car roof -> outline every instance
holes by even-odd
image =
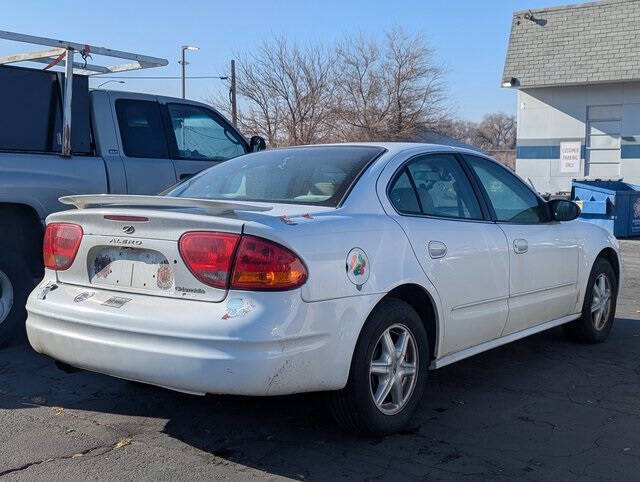
[[[387,154],[394,155],[405,151],[414,150],[420,148],[426,152],[459,152],[480,155],[487,158],[486,154],[479,149],[477,150],[467,148],[441,144],[437,144],[413,142],[349,142],[347,143],[337,143],[315,144],[282,147],[282,149],[302,147],[377,147],[385,149]]]

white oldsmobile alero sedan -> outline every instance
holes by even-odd
[[[580,209],[564,199],[546,202],[510,170],[476,152],[437,145],[381,143],[295,147],[248,154],[213,166],[161,196],[93,195],[61,198],[79,209],[49,215],[44,242],[45,277],[28,299],[27,333],[33,349],[68,365],[185,392],[265,396],[315,391],[330,392],[330,405],[339,424],[360,432],[382,434],[400,430],[414,413],[427,382],[428,371],[560,324],[575,339],[591,343],[604,341],[612,327],[622,272],[617,240],[596,225],[575,221]]]

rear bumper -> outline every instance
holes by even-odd
[[[360,328],[368,312],[368,304],[376,302],[368,296],[312,303],[303,302],[298,291],[271,293],[230,292],[222,303],[200,302],[124,293],[59,284],[41,300],[46,278],[30,295],[27,305],[27,332],[29,340],[35,350],[73,366],[113,376],[152,384],[179,391],[201,394],[210,393],[248,395],[272,395],[340,389],[346,384],[352,354]],[[103,303],[114,295],[129,298],[121,307],[108,306]]]

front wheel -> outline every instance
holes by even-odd
[[[382,302],[372,313],[367,321],[357,342],[352,361],[348,382],[343,390],[330,394],[330,402],[333,414],[338,424],[349,431],[374,435],[382,435],[397,432],[404,428],[415,411],[420,400],[426,383],[429,360],[429,346],[426,332],[421,319],[412,307],[403,301],[396,299],[389,299]]]
[[[576,340],[588,343],[601,343],[608,337],[613,325],[616,307],[618,288],[616,275],[609,261],[603,258],[598,258],[594,264],[587,287],[581,318],[565,325],[565,330],[570,337]]]

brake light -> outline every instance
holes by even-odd
[[[254,236],[215,232],[187,232],[179,239],[179,251],[187,267],[198,280],[207,285],[224,289],[231,288],[245,290],[285,290],[297,288],[306,282],[308,274],[303,262],[290,250],[274,242]]]
[[[179,239],[179,251],[188,268],[197,279],[206,285],[226,289],[228,285],[228,281],[234,252],[240,238],[237,234],[211,232],[187,232]]]
[[[43,245],[43,255],[45,267],[54,270],[66,270],[71,266],[74,260],[81,242],[83,234],[82,228],[79,225],[67,223],[52,223],[47,226],[44,236]]]
[[[120,215],[104,215],[104,219],[108,220],[128,222],[148,222],[150,218],[142,216]]]
[[[307,280],[307,270],[301,260],[290,250],[276,243],[255,236],[243,235],[237,251],[231,283],[231,288],[247,290],[282,290],[298,288]]]

